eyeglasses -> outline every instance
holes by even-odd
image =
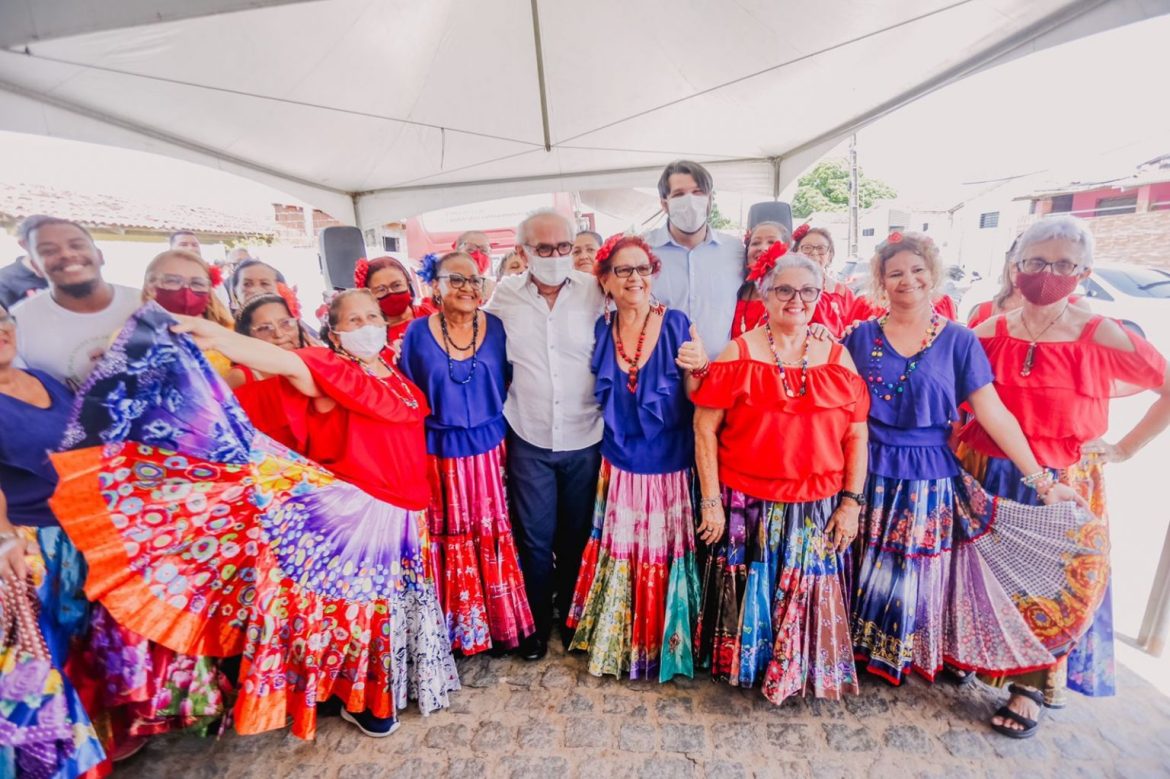
[[[1020,260],[1017,264],[1018,269],[1027,273],[1041,273],[1049,270],[1058,275],[1066,276],[1073,275],[1080,268],[1080,264],[1069,260],[1059,260],[1055,262],[1049,262],[1037,257]]]
[[[473,251],[477,251],[490,256],[491,252],[491,247],[488,245],[465,242],[458,247],[462,251],[470,252]]]
[[[766,291],[771,293],[779,302],[788,302],[794,299],[798,294],[802,301],[808,303],[816,301],[819,297],[822,291],[819,287],[802,287],[798,289],[788,285],[782,284],[770,288]]]
[[[807,256],[824,256],[828,254],[829,250],[827,246],[806,245],[802,244],[800,248],[801,253]]]
[[[5,312],[0,314],[0,329],[11,330],[16,328],[16,318],[9,313]]]
[[[485,277],[479,276],[474,276],[468,277],[461,274],[453,273],[452,274],[440,275],[435,278],[446,281],[450,288],[458,290],[464,288],[469,282],[474,289],[483,289],[486,281]]]
[[[640,276],[647,277],[653,274],[653,266],[649,264],[642,264],[640,265],[625,265],[612,267],[612,273],[619,278],[630,278],[635,272]]]
[[[299,325],[297,318],[293,317],[278,319],[275,323],[267,323],[255,326],[250,328],[250,335],[266,340],[270,340],[275,338],[278,332],[283,333],[289,333],[294,332],[298,329]]]
[[[176,291],[187,288],[196,293],[209,293],[212,285],[209,279],[202,277],[189,278],[174,274],[152,275],[150,282],[157,288],[169,291]]]
[[[546,244],[532,245],[524,244],[525,248],[529,249],[537,256],[543,258],[549,258],[554,256],[564,256],[569,255],[573,248],[573,243],[568,241],[555,244]]]
[[[381,284],[370,289],[376,298],[380,298],[384,297],[388,294],[400,294],[410,290],[409,284],[403,282],[399,282],[389,285]]]

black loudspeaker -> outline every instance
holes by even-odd
[[[354,270],[357,259],[367,256],[362,231],[352,226],[333,226],[322,229],[319,235],[319,265],[328,285],[335,289],[348,289],[354,286]]]
[[[793,228],[792,210],[789,203],[777,201],[769,201],[753,204],[750,208],[748,214],[748,229],[752,229],[761,222],[772,221],[785,225],[790,234]]]

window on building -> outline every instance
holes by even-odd
[[[999,211],[987,212],[981,213],[979,225],[980,229],[993,229],[998,227],[999,217]]]
[[[923,232],[927,232],[929,228],[929,223],[923,223],[922,226],[921,231]]]
[[[1073,195],[1069,194],[1054,196],[1051,200],[1051,208],[1050,213],[1066,213],[1072,211],[1073,201]]]
[[[875,232],[875,228],[863,228],[861,234],[864,237],[870,237],[874,236]]]
[[[385,235],[382,237],[383,251],[390,252],[399,252],[399,237]]]
[[[1136,213],[1137,198],[1135,194],[1130,196],[1103,198],[1098,199],[1095,211],[1093,216],[1105,216]]]

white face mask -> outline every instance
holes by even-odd
[[[366,325],[352,331],[334,331],[338,336],[342,348],[351,355],[359,359],[369,359],[380,353],[386,345],[387,331],[385,325]]]
[[[557,286],[563,283],[568,277],[574,266],[574,261],[571,255],[557,256],[548,258],[532,257],[529,266],[532,275],[540,282],[550,286]]]
[[[710,195],[689,194],[667,199],[668,216],[671,224],[683,232],[690,234],[699,232],[706,225],[710,203]]]

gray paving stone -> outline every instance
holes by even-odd
[[[733,722],[721,722],[710,725],[710,734],[713,745],[716,751],[738,757],[756,753],[762,749],[761,736],[759,725],[751,720],[742,720]]]
[[[843,701],[845,708],[858,719],[865,719],[887,715],[890,709],[890,704],[883,696],[863,694],[858,696],[848,696]]]
[[[1106,760],[1111,758],[1111,754],[1101,741],[1082,732],[1053,734],[1052,743],[1057,754],[1064,758],[1070,758],[1080,760]]]
[[[531,718],[519,726],[517,740],[518,745],[522,750],[541,751],[550,750],[558,746],[557,731],[553,726],[546,721]]]
[[[686,779],[697,776],[697,770],[694,763],[686,759],[674,757],[651,757],[644,761],[638,775],[640,779]]]
[[[660,731],[662,750],[670,752],[703,752],[707,747],[707,731],[702,725],[667,723],[660,726]]]
[[[452,723],[429,728],[423,740],[424,745],[432,748],[445,750],[467,746],[470,740],[471,732],[468,726],[458,723]]]
[[[577,686],[578,675],[568,668],[558,665],[554,665],[545,672],[540,683],[545,689],[554,690],[559,690],[568,689]]]
[[[473,758],[451,758],[446,776],[450,779],[481,779],[488,776],[488,771],[486,762],[482,760]]]
[[[992,755],[992,750],[986,739],[980,734],[972,731],[959,729],[952,729],[941,735],[940,739],[944,746],[951,755],[962,758],[974,758],[981,759]]]
[[[731,761],[715,761],[708,762],[704,768],[704,773],[707,779],[743,779],[749,775],[742,763]]]
[[[901,753],[910,752],[920,754],[929,754],[933,749],[930,736],[921,728],[915,725],[895,725],[886,728],[883,737],[886,746]]]
[[[656,701],[655,706],[657,712],[660,717],[665,719],[670,718],[680,719],[685,715],[693,714],[693,699],[690,697],[671,697],[669,698],[661,698]]]
[[[502,751],[511,747],[515,739],[515,728],[498,721],[487,721],[480,724],[470,744],[475,751]]]
[[[650,752],[656,750],[657,730],[654,726],[638,722],[630,722],[626,721],[620,727],[618,744],[620,749],[630,752]]]
[[[504,774],[512,779],[551,779],[565,776],[569,769],[568,761],[561,757],[507,756],[502,759],[501,764]]]
[[[781,750],[795,750],[804,751],[812,748],[813,740],[809,725],[801,723],[769,723],[766,730],[767,738],[770,745]]]
[[[561,714],[573,714],[587,712],[591,712],[594,708],[594,704],[591,699],[579,693],[575,693],[566,698],[560,705],[557,710]]]
[[[863,727],[855,727],[843,724],[828,723],[823,725],[824,733],[830,749],[839,752],[856,752],[877,750],[878,745],[867,729]]]
[[[565,724],[565,746],[571,748],[589,748],[602,749],[612,746],[613,740],[610,726],[613,719],[594,716],[572,718]]]

